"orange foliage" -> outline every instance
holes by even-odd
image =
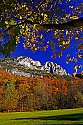
[[[22,104],[23,106],[28,105],[35,105],[36,109],[38,107],[40,107],[40,105],[44,105],[44,106],[48,105],[52,107],[52,104],[53,102],[55,106],[55,102],[53,101],[51,104],[52,99],[51,101],[52,97],[55,101],[57,98],[58,102],[60,100],[63,104],[63,100],[62,99],[66,100],[66,98],[70,98],[71,95],[75,95],[78,92],[83,88],[83,80],[78,78],[72,78],[71,76],[70,80],[68,77],[68,80],[63,77],[57,78],[58,77],[54,78],[28,78],[20,76],[14,76],[6,72],[1,69],[0,70],[0,86],[1,84],[0,90],[0,94],[4,93],[3,92],[4,87],[4,83],[5,85],[9,79],[10,80],[14,81],[15,87],[16,90],[19,96],[19,100],[17,101],[20,103],[20,107]],[[26,104],[28,103],[30,102],[30,104]],[[21,109],[20,109],[20,110],[24,111]],[[46,103],[44,102],[47,101]],[[43,102],[42,100],[43,98]],[[42,104],[43,103],[45,104]],[[60,107],[60,104],[59,105]],[[64,104],[63,105],[64,107]]]

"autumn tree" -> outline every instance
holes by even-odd
[[[9,74],[1,70],[0,71],[0,111],[24,111],[41,110],[59,109],[66,108],[68,108],[83,107],[83,79],[71,77],[72,76],[58,76],[55,78],[28,78],[20,76],[13,76],[9,77],[10,75],[11,74],[7,75]]]
[[[16,110],[18,101],[18,95],[16,90],[15,89],[15,83],[14,85],[15,81],[16,80],[10,80],[6,83],[5,84],[3,91],[2,101],[1,106],[3,111],[9,111],[7,112],[11,111]]]
[[[1,0],[0,3],[0,53],[5,55],[8,56],[12,53],[11,52],[15,50],[15,46],[20,42],[20,38],[23,38],[24,40],[24,48],[30,48],[33,52],[38,50],[38,49],[42,50],[46,50],[51,44],[51,48],[54,54],[51,56],[54,58],[62,56],[63,52],[68,48],[71,48],[69,49],[70,51],[68,55],[67,53],[67,63],[73,61],[77,62],[78,60],[83,58],[83,36],[82,38],[83,30],[83,19],[82,15],[83,11],[83,1],[81,0],[77,1],[73,0],[37,0],[39,1],[33,0]],[[52,40],[49,36],[47,41],[44,36],[48,35],[48,37],[51,31],[51,35],[54,39]],[[74,57],[71,56],[72,51],[76,52]]]

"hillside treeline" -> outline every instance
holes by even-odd
[[[70,76],[58,76],[57,74],[56,78],[28,78],[20,76],[14,76],[0,69],[0,111],[3,112],[8,111],[6,112],[13,111],[25,111],[42,110],[48,110],[68,108],[72,108],[83,107],[83,79],[75,78],[74,78]]]

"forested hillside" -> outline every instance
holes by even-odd
[[[57,75],[56,78],[46,78],[48,77],[42,78],[28,78],[20,76],[15,76],[8,73],[0,69],[0,111],[25,111],[38,110],[59,109],[66,108],[83,107],[83,79],[75,78],[71,76],[61,76]]]

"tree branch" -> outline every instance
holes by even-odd
[[[72,20],[68,22],[60,24],[41,24],[42,28],[45,29],[60,29],[58,30],[71,29],[78,28],[82,26],[83,26],[83,17],[80,17],[82,18]]]
[[[75,19],[71,21],[65,23],[59,24],[38,24],[40,23],[36,24],[38,27],[38,29],[44,29],[42,30],[47,29],[56,29],[60,30],[71,29],[78,28],[82,26],[83,26],[83,17],[82,17],[78,19]],[[15,27],[25,23],[32,25],[35,25],[35,23],[30,20],[25,19],[27,20],[23,21],[22,22],[15,25],[8,27],[5,31],[4,29],[4,33],[9,30]]]

